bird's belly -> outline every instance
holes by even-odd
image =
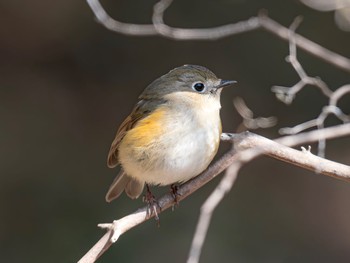
[[[152,183],[165,185],[174,183],[187,181],[200,173],[207,167],[215,155],[217,151],[218,138],[219,134],[212,131],[200,131],[185,135],[184,135],[176,140],[175,139],[168,145],[163,158],[160,159],[154,170],[149,173],[148,177]]]
[[[199,126],[191,127],[191,125],[176,125],[176,127],[167,127],[166,132],[160,135],[150,143],[141,148],[129,147],[129,151],[125,151],[119,156],[121,164],[128,175],[138,180],[151,184],[167,185],[179,182],[187,181],[200,173],[208,166],[217,152],[221,130],[220,122],[216,125],[208,124],[208,126],[197,127]]]

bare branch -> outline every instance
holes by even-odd
[[[293,164],[319,173],[350,182],[350,166],[348,166],[323,159],[311,153],[310,145],[307,151],[303,146],[300,152],[286,146],[293,146],[306,143],[314,139],[326,138],[330,139],[334,128],[326,128],[328,129],[314,131],[297,135],[284,137],[272,141],[256,134],[245,133],[237,134],[223,134],[222,140],[233,142],[238,151],[235,160],[227,170],[225,175],[218,186],[207,199],[203,205],[201,211],[194,237],[192,243],[187,263],[198,263],[200,255],[206,236],[213,212],[228,191],[232,188],[239,171],[243,164],[262,154],[265,154],[279,160]],[[338,126],[337,132],[332,136],[344,136],[349,133],[350,124]],[[337,174],[332,173],[336,170]],[[319,135],[323,133],[321,137]]]
[[[138,24],[133,24],[120,22],[110,17],[104,9],[98,0],[86,0],[89,5],[91,9],[94,13],[98,22],[99,22],[108,29],[122,34],[138,36],[149,36],[157,34],[156,30],[152,24],[144,24],[146,25]]]
[[[180,186],[178,190],[179,195],[178,198],[181,201],[201,187],[234,163],[243,164],[256,157],[262,154],[266,154],[275,158],[286,161],[313,171],[318,171],[323,174],[347,181],[350,181],[350,167],[345,165],[329,161],[311,154],[307,158],[311,163],[305,163],[306,154],[279,144],[282,143],[289,146],[313,142],[321,138],[327,139],[350,135],[350,124],[341,125],[314,131],[286,137],[279,139],[275,142],[260,136],[247,132],[235,135],[231,134],[222,134],[222,141],[234,142],[237,149],[248,149],[237,152],[232,149],[225,154],[217,161],[211,165],[202,173],[198,176]],[[111,224],[103,224],[102,227],[110,229],[105,234],[78,263],[85,263],[94,262],[108,249],[112,242],[117,240],[123,233],[154,216],[154,215],[147,212],[147,206],[138,210],[134,213],[115,221]],[[166,194],[158,200],[161,208],[156,212],[160,213],[175,204],[172,194]],[[331,169],[323,166],[325,162]],[[233,174],[230,181],[234,182]],[[218,202],[221,198],[215,198]]]
[[[235,97],[233,101],[234,106],[239,114],[243,118],[243,122],[238,126],[237,131],[238,132],[243,132],[241,131],[263,128],[269,128],[274,126],[277,122],[277,118],[273,116],[269,117],[260,117],[254,118],[254,113],[250,110],[241,97]]]
[[[284,103],[288,104],[292,103],[293,100],[298,92],[307,85],[313,85],[320,89],[323,94],[328,97],[332,96],[332,91],[328,87],[326,83],[319,78],[313,77],[308,76],[300,63],[297,58],[296,37],[295,31],[298,26],[301,22],[301,18],[297,17],[290,27],[288,34],[289,40],[290,38],[289,45],[289,56],[285,59],[292,65],[294,69],[297,73],[300,79],[300,81],[293,86],[289,88],[290,87],[276,86],[272,87],[272,91],[276,93],[277,98],[284,102]]]
[[[334,92],[328,88],[327,84],[317,77],[312,77],[308,76],[297,58],[296,37],[295,30],[302,20],[298,18],[290,25],[289,36],[290,40],[289,45],[290,54],[287,58],[287,62],[291,63],[294,69],[300,77],[300,81],[291,87],[277,86],[272,87],[272,91],[275,92],[277,98],[287,104],[292,103],[297,93],[308,84],[317,87],[325,96],[329,98],[329,104],[324,107],[319,115],[316,119],[305,122],[306,123],[299,124],[292,128],[284,128],[280,129],[280,134],[294,134],[316,126],[319,129],[323,129],[325,121],[331,113],[344,123],[348,122],[350,121],[350,117],[343,113],[341,109],[337,106],[337,102],[341,97],[350,92],[350,85],[346,85],[338,89]],[[326,147],[326,140],[321,138],[318,142],[318,155],[324,158]]]
[[[235,162],[227,168],[225,175],[218,185],[202,206],[201,209],[200,217],[198,221],[196,229],[192,243],[187,263],[195,263],[199,262],[201,252],[207,233],[212,216],[215,209],[222,200],[226,194],[230,191],[238,175],[239,170],[242,164],[239,162]]]
[[[288,135],[289,134],[296,134],[307,129],[314,127],[316,127],[323,124],[326,118],[331,114],[335,115],[337,118],[345,123],[350,121],[350,116],[347,115],[343,113],[341,109],[337,106],[338,100],[345,95],[345,94],[350,93],[350,84],[342,86],[335,91],[329,96],[329,104],[324,107],[323,108],[321,113],[319,114],[318,118],[299,124],[291,128],[288,127],[280,129],[280,133]]]
[[[350,84],[346,85],[345,85],[339,88],[331,94],[329,104],[331,106],[336,106],[339,99],[348,93],[350,93]]]
[[[307,52],[323,60],[328,63],[333,65],[350,73],[350,59],[349,59],[338,54],[325,48],[318,44],[298,34],[295,34],[295,41],[297,46]],[[260,16],[260,21],[262,28],[271,33],[279,37],[284,40],[289,41],[289,29],[279,24],[275,21],[266,16]]]
[[[258,18],[254,17],[245,21],[234,23],[216,27],[208,28],[193,28],[189,29],[181,28],[177,28],[171,27],[165,24],[163,19],[165,10],[172,4],[173,0],[160,0],[154,7],[153,19],[152,20],[155,28],[159,34],[165,37],[177,40],[214,40],[241,33],[250,31],[256,29],[260,27]]]
[[[155,4],[153,11],[152,20],[153,24],[137,24],[123,23],[110,17],[100,4],[99,0],[86,0],[97,19],[102,25],[112,31],[123,34],[137,36],[150,36],[157,35],[176,40],[214,40],[258,29],[263,29],[289,42],[289,29],[279,24],[275,21],[269,18],[265,13],[261,12],[258,16],[234,23],[210,28],[193,28],[189,29],[170,27],[164,23],[164,14],[171,4],[173,0],[162,0]],[[307,52],[347,72],[350,72],[350,59],[329,50],[295,33],[295,41],[297,46]]]

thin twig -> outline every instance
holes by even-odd
[[[159,35],[176,40],[215,40],[237,34],[254,30],[260,27],[259,23],[259,19],[257,17],[253,17],[245,21],[214,27],[208,28],[179,28],[171,27],[165,24],[163,19],[164,17],[164,13],[169,7],[174,0],[161,0],[155,4],[152,19],[153,24]]]
[[[293,87],[276,86],[272,87],[272,91],[275,92],[277,98],[287,104],[291,104],[297,93],[307,85],[312,85],[318,88],[329,100],[328,105],[324,106],[321,112],[317,118],[297,125],[291,128],[288,127],[280,129],[280,134],[295,134],[297,133],[313,127],[317,127],[317,129],[323,129],[325,125],[325,121],[331,113],[344,123],[349,122],[350,120],[350,116],[346,115],[342,111],[337,105],[338,100],[347,93],[350,93],[350,85],[346,85],[337,89],[334,92],[328,88],[327,84],[318,77],[309,77],[297,58],[296,37],[295,31],[301,22],[301,18],[296,18],[290,27],[289,34],[289,55],[286,61],[290,63],[298,75],[300,79]],[[318,155],[324,158],[326,150],[326,140],[321,138],[318,142]]]
[[[275,126],[277,122],[277,118],[273,116],[267,117],[258,117],[254,118],[254,114],[252,110],[250,110],[244,101],[241,97],[235,97],[233,101],[234,106],[237,111],[242,118],[243,119],[242,123],[238,125],[237,132],[241,132],[247,130],[253,130],[261,128],[269,128]]]
[[[122,34],[137,36],[149,36],[156,35],[157,32],[152,24],[144,24],[146,25],[138,24],[124,23],[116,20],[110,17],[104,9],[98,0],[86,0],[88,4],[93,12],[98,22],[100,23],[108,29]]]
[[[237,161],[230,165],[227,169],[225,175],[213,192],[207,199],[201,208],[200,218],[199,218],[195,232],[187,262],[188,263],[197,263],[199,260],[201,252],[207,233],[212,216],[215,209],[222,200],[226,194],[230,191],[238,175],[239,170],[242,164],[241,162]]]

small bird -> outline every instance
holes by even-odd
[[[124,121],[119,128],[109,151],[107,162],[108,167],[113,168],[120,164],[121,170],[111,185],[106,195],[106,201],[110,202],[119,196],[124,190],[129,197],[133,199],[138,198],[143,191],[144,185],[171,185],[177,183],[183,183],[196,176],[206,169],[216,154],[218,149],[222,129],[219,111],[221,107],[220,100],[220,95],[223,87],[236,83],[236,81],[222,80],[216,77],[214,73],[204,67],[196,65],[185,65],[176,68],[152,82],[143,92],[131,113]]]

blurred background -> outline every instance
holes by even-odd
[[[277,137],[279,128],[298,124],[317,117],[327,100],[315,87],[308,87],[299,93],[292,105],[287,106],[278,101],[270,90],[273,85],[291,86],[300,80],[286,60],[289,44],[266,32],[255,31],[215,41],[175,41],[157,37],[130,37],[109,31],[96,22],[92,13],[85,1],[48,1],[40,0],[26,1],[13,0],[0,2],[0,192],[0,262],[75,262],[105,233],[95,225],[119,218],[144,205],[141,200],[131,200],[124,196],[109,205],[104,200],[104,195],[118,170],[106,168],[106,157],[118,126],[129,113],[141,92],[151,81],[175,67],[188,63],[203,65],[214,71],[219,77],[239,81],[235,88],[224,90],[222,98],[223,131],[234,132],[242,120],[231,105],[234,97],[241,96],[257,116],[275,116],[279,119],[276,127],[256,132],[270,138]],[[200,262],[350,262],[350,184],[310,172],[263,156],[243,167],[234,188],[215,212]],[[207,27],[244,20],[255,15],[263,8],[268,10],[270,17],[288,27],[296,16],[301,15],[305,18],[298,30],[300,34],[346,57],[350,57],[350,34],[340,30],[334,22],[334,11],[318,12],[296,0],[275,1],[271,0],[177,0],[167,12],[165,20],[168,24],[180,27]],[[185,262],[198,218],[200,206],[217,184],[219,177],[181,203],[178,209],[162,213],[160,229],[152,219],[126,233],[98,262]],[[150,23],[153,4],[157,2],[137,0],[129,1],[104,0],[102,3],[111,15],[124,22]],[[320,76],[333,90],[350,81],[350,74],[299,50],[299,60],[311,76]],[[328,142],[326,157],[350,165],[350,138],[343,138]],[[350,115],[349,95],[339,101],[343,111]],[[168,188],[156,189],[157,195],[167,192]],[[327,125],[337,124],[336,119],[329,118]],[[228,149],[229,145],[222,145],[219,155]]]

